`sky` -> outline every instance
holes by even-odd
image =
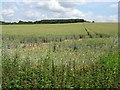
[[[1,0],[0,5],[0,21],[17,22],[20,20],[25,21],[33,21],[47,19],[67,19],[71,18],[76,19],[84,19],[88,21],[103,22],[117,22],[118,20],[118,1],[120,0]]]

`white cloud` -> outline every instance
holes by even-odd
[[[78,3],[83,4],[88,2],[90,1],[84,0],[59,0],[59,2],[72,2],[73,4],[77,4]]]
[[[27,4],[29,4],[33,2],[34,1],[36,0],[21,0],[21,2],[23,2]],[[37,2],[39,0],[35,1]]]
[[[114,4],[111,4],[110,7],[113,8],[118,8],[118,3]]]
[[[118,19],[117,15],[105,16],[101,16],[103,15],[99,16],[101,15],[97,16],[96,15],[93,19],[97,22],[117,22],[118,20]]]
[[[3,21],[3,18],[1,12],[0,15],[0,21]]]
[[[76,9],[70,9],[73,11],[69,11],[69,10],[66,12],[58,13],[54,13],[52,17],[53,18],[59,18],[57,19],[62,18],[80,18],[84,17],[84,13],[83,13],[80,11]]]
[[[3,20],[2,13],[1,11],[0,13],[0,21],[2,21]],[[2,11],[1,8],[0,10]]]
[[[71,7],[71,9],[63,13],[65,14],[63,15],[64,17],[73,18],[80,18],[84,17],[84,13],[77,9],[72,9]]]
[[[50,10],[54,12],[60,12],[65,11],[65,8],[61,6],[59,2],[57,1],[59,0],[52,0],[48,1],[40,1],[38,4],[39,7],[42,7]]]
[[[61,2],[119,2],[119,0],[58,0]],[[24,2],[29,3],[33,2],[46,1],[50,1],[48,0],[1,0],[1,2]]]
[[[84,12],[84,14],[82,11],[82,15],[84,15],[79,17],[80,18],[82,18],[89,21],[102,22],[117,22],[118,20],[118,16],[116,15],[105,16],[103,15],[96,15],[92,12],[86,12],[88,13]]]
[[[59,1],[61,0],[57,1],[59,0],[50,0],[50,2],[44,1],[38,3],[38,6],[46,9],[51,10],[49,11],[54,13],[53,17],[54,16],[53,18],[62,18],[60,17],[65,18],[77,18],[84,17],[84,14],[79,10],[74,8],[68,7],[66,7],[62,6],[60,2]],[[74,0],[70,0],[72,1]],[[81,0],[83,1],[85,0]]]
[[[82,3],[89,2],[118,2],[120,0],[60,0],[58,1],[65,2],[84,2]]]
[[[76,16],[81,16],[82,12],[77,9],[74,9],[70,7],[69,8],[67,7],[63,7],[58,0],[50,0],[49,2],[43,1],[44,2],[39,2],[38,5],[43,8],[45,8],[53,12],[55,12],[63,14],[63,13],[66,14],[70,15],[71,16],[75,15]],[[83,1],[85,0],[81,0]],[[71,1],[72,1],[73,0],[71,0]]]
[[[116,15],[113,15],[109,16],[110,21],[109,19],[109,21],[114,22],[118,22],[118,16]]]
[[[14,15],[15,11],[12,9],[3,9],[2,12],[2,16],[5,17],[12,17]]]
[[[31,20],[38,20],[47,18],[47,15],[34,11],[27,11],[25,14],[27,18],[29,18]]]
[[[27,12],[25,8],[24,16],[25,15],[24,19],[27,18],[26,20],[37,20],[51,18],[83,18],[83,19],[92,21],[93,20],[100,22],[107,22],[105,21],[113,22],[117,21],[117,15],[103,16],[105,15],[96,15],[95,13],[91,12],[82,12],[80,9],[73,7],[77,4],[83,4],[91,1],[96,2],[100,1],[101,2],[104,0],[88,0],[90,1],[86,0],[40,0],[42,1],[38,0],[21,0],[21,2],[23,2],[31,9],[28,11]],[[2,11],[4,18],[8,17],[12,17],[14,15],[15,11],[11,9],[6,9]],[[110,8],[116,8],[116,4],[111,4]],[[40,10],[42,7],[44,11],[42,12],[40,12]],[[48,11],[48,15],[47,12],[45,15],[44,12],[46,10]],[[71,4],[70,6],[68,2],[72,2],[73,3],[69,3]],[[23,8],[22,6],[21,8]],[[68,6],[65,6],[66,5]],[[17,12],[17,9],[16,10]]]
[[[114,16],[108,16],[110,17],[104,16],[94,16],[96,15],[91,12],[86,12],[88,13],[82,12],[78,9],[69,7],[68,9],[68,7],[64,7],[60,4],[58,0],[54,0],[50,2],[43,2],[41,3],[40,1],[38,5],[41,7],[48,9],[53,12],[54,12],[53,18],[83,18],[87,20],[91,20],[90,21],[94,20],[100,22],[98,21],[103,22],[112,21],[110,22],[115,21],[113,22],[117,21],[117,18]],[[85,0],[82,1],[85,2]],[[70,0],[72,1],[74,0]]]

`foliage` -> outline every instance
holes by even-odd
[[[76,23],[80,22],[78,23],[83,22],[87,22],[83,19],[47,19],[49,20],[45,19],[47,20],[42,20],[36,21],[32,22],[34,21],[21,21],[21,20],[18,22],[10,22],[0,21],[0,25],[3,24],[1,25],[5,25],[18,24],[56,24],[69,23]]]

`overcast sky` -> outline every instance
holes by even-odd
[[[44,19],[51,19],[68,18],[84,18],[82,19],[93,21],[93,20],[97,22],[117,22],[118,20],[118,1],[120,0],[0,0],[2,1],[0,4],[0,20],[8,21],[12,21],[12,22],[21,20],[28,21],[32,21]]]

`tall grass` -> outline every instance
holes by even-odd
[[[3,80],[2,87],[5,88],[28,88],[26,89],[33,88],[62,88],[60,87],[67,88],[73,88],[77,87],[82,88],[116,88],[120,87],[119,84],[120,79],[119,76],[119,66],[118,53],[114,52],[116,53],[112,53],[107,56],[103,57],[96,63],[92,64],[89,66],[83,65],[82,67],[76,64],[76,62],[74,61],[66,63],[64,63],[58,66],[53,63],[55,62],[54,60],[50,60],[50,56],[48,54],[41,64],[39,61],[38,65],[34,66],[33,65],[30,61],[28,57],[24,60],[24,63],[20,64],[20,60],[18,56],[16,54],[15,56],[11,58],[6,56],[3,56],[3,63],[2,61],[3,67]]]
[[[34,88],[118,88],[119,86],[119,63],[116,43],[112,44],[114,40],[109,38],[110,39],[92,39],[88,39],[81,41],[75,41],[59,42],[61,43],[56,42],[38,47],[38,45],[36,49],[32,49],[31,51],[27,51],[31,48],[20,49],[20,48],[13,49],[3,49],[2,62],[3,69],[2,76],[2,86],[4,89],[9,88],[23,88],[27,89]],[[55,50],[53,52],[54,46],[55,45],[57,45]]]

